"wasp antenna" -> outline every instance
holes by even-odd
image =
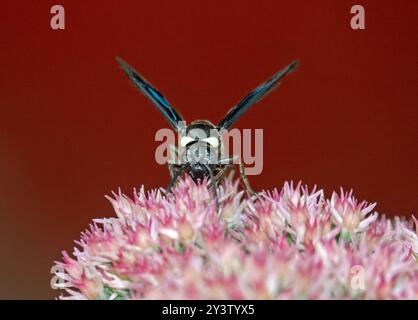
[[[245,111],[249,109],[253,105],[259,101],[270,92],[279,85],[279,81],[287,74],[294,72],[297,68],[299,64],[299,60],[295,60],[283,69],[278,72],[272,77],[267,81],[262,84],[243,98],[240,102],[230,109],[224,119],[219,123],[218,127],[220,128],[229,129]]]
[[[125,61],[119,57],[116,57],[116,60],[119,64],[122,69],[126,74],[134,86],[148,98],[160,111],[168,121],[169,121],[173,128],[177,130],[178,123],[184,120],[180,115],[175,109],[161,93],[141,76],[129,65]]]

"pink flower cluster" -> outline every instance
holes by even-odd
[[[172,194],[165,194],[164,190],[134,192],[133,200],[120,193],[109,197],[117,217],[94,220],[89,230],[83,233],[72,257],[64,252],[63,262],[57,262],[56,286],[63,290],[60,299],[418,299],[418,222],[397,218],[390,220],[373,212],[374,204],[360,203],[349,193],[334,194],[327,201],[322,190],[309,191],[307,187],[285,183],[283,189],[259,193],[257,197],[246,197],[238,187],[238,183],[227,178],[218,190],[218,208],[212,191],[208,190],[206,181],[196,184],[187,177],[180,181]]]

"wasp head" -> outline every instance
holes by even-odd
[[[182,162],[190,164],[188,172],[193,179],[203,179],[203,177],[208,175],[208,171],[213,169],[213,166],[217,166],[222,150],[222,141],[220,132],[217,127],[207,120],[199,120],[194,122],[187,126],[179,127],[179,134],[180,148],[185,151],[182,152],[183,155]]]

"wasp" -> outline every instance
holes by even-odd
[[[179,136],[180,145],[182,149],[181,153],[177,148],[174,148],[174,152],[181,161],[169,162],[168,166],[171,178],[171,180],[167,190],[169,193],[179,177],[186,173],[196,182],[201,181],[206,178],[216,194],[217,185],[223,180],[229,170],[233,173],[234,163],[234,157],[221,157],[218,155],[223,155],[223,142],[221,134],[231,128],[234,123],[253,105],[259,101],[279,85],[282,78],[297,69],[298,61],[294,61],[278,72],[265,82],[260,85],[248,94],[227,112],[226,116],[216,125],[207,120],[197,120],[186,126],[183,118],[161,93],[142,76],[120,58],[116,57],[117,61],[134,86],[149,99],[158,109],[168,121]],[[245,169],[241,161],[239,164],[239,171],[243,182],[247,190],[251,195],[255,194],[245,174]]]

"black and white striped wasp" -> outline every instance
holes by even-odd
[[[180,136],[180,144],[184,149],[180,156],[181,162],[169,163],[169,169],[171,177],[171,181],[167,189],[169,192],[175,184],[177,178],[186,173],[195,181],[202,180],[206,177],[216,193],[216,188],[225,176],[229,169],[232,169],[234,166],[232,157],[223,158],[219,159],[219,155],[223,155],[223,147],[221,135],[221,131],[230,129],[240,116],[252,106],[279,85],[279,81],[286,75],[295,70],[298,66],[298,62],[294,61],[248,94],[239,102],[229,110],[225,117],[216,125],[207,120],[197,120],[186,126],[181,125],[185,123],[182,117],[161,93],[130,66],[120,58],[116,58],[121,67],[135,87],[147,97],[160,111]],[[252,194],[254,193],[245,174],[243,163],[239,161],[240,174],[247,190]],[[175,152],[180,153],[176,148]],[[213,159],[214,154],[217,158]]]

